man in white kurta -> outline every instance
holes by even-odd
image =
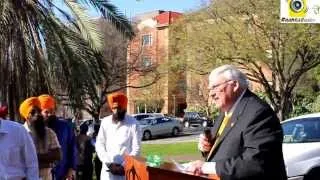
[[[111,107],[113,114],[102,119],[100,129],[97,137],[96,144],[96,149],[98,156],[102,162],[103,166],[101,172],[101,180],[125,180],[124,171],[124,154],[135,156],[139,155],[140,151],[141,141],[141,130],[135,118],[128,115],[126,115],[127,99],[125,95],[121,93],[114,93],[108,96],[109,107]]]

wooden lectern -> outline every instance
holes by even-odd
[[[152,167],[146,166],[145,160],[143,158],[139,157],[125,156],[125,172],[126,180],[181,180],[215,180],[219,180],[219,177],[215,175],[196,176],[192,174],[187,172],[183,172],[179,171],[173,163],[169,163],[167,162],[163,163],[160,167]]]

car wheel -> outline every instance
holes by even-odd
[[[202,127],[207,127],[208,126],[208,122],[207,121],[203,121],[202,123]]]
[[[191,124],[187,121],[184,122],[184,127],[188,128],[190,125]]]
[[[150,140],[152,136],[150,131],[145,131],[143,134],[143,139],[146,140]]]
[[[176,127],[174,127],[172,131],[172,136],[177,136],[179,132],[179,129]]]

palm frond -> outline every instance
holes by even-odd
[[[125,15],[119,11],[117,7],[112,4],[107,0],[81,0],[79,1],[86,4],[90,4],[98,11],[109,21],[115,26],[117,30],[121,32],[127,37],[130,39],[131,39],[135,36],[134,31],[131,25],[131,23]]]
[[[88,41],[92,48],[96,48],[94,49],[99,50],[102,48],[103,44],[103,40],[102,35],[98,30],[97,25],[95,22],[95,21],[90,20],[85,8],[83,8],[80,4],[75,2],[71,0],[65,0],[66,4],[70,9],[78,24],[79,30],[80,32],[87,41]]]

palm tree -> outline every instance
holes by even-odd
[[[102,76],[107,74],[101,55],[102,39],[99,31],[96,31],[96,24],[90,21],[85,8],[91,6],[98,10],[104,18],[111,22],[114,26],[128,38],[132,38],[134,34],[129,22],[123,14],[119,13],[116,7],[111,4],[106,0],[61,0],[69,10],[63,10],[57,6],[57,2],[52,0],[4,0],[0,2],[0,68],[1,72],[0,79],[0,100],[8,102],[9,107],[10,117],[14,118],[20,102],[26,97],[39,95],[41,93],[60,94],[71,99],[71,104],[84,100],[86,88],[82,88],[87,84],[95,85],[101,81]],[[58,11],[60,17],[56,16]]]

